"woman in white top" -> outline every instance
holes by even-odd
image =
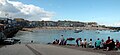
[[[86,39],[84,39],[83,44],[84,48],[88,47],[87,46],[87,42]]]
[[[88,44],[88,47],[91,48],[92,48],[92,40],[91,38]]]

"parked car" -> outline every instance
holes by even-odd
[[[4,43],[7,44],[14,44],[14,39],[12,38],[8,38],[4,40]]]

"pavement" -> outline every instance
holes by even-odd
[[[105,51],[102,49],[96,50],[92,50],[95,48],[82,48],[80,45],[79,47],[75,46],[65,45],[66,46],[54,45],[55,46],[66,48],[75,49],[76,50],[85,51],[89,52],[100,53],[108,55],[120,55],[120,50],[117,50]]]
[[[106,55],[104,54],[96,53],[84,51],[81,51],[73,49],[65,48],[51,45],[45,45],[35,44],[33,45],[28,45],[30,46],[35,49],[37,49],[35,50],[39,52],[43,55]]]
[[[13,45],[8,45],[1,48],[0,49],[0,55],[105,55],[107,54],[97,53],[91,52],[79,50],[67,48],[60,47],[51,45],[50,45],[36,44],[17,44]]]
[[[28,49],[30,48],[28,48],[23,44],[20,45],[16,44],[14,45],[7,45],[3,47],[0,48],[0,55],[36,55],[30,50]]]

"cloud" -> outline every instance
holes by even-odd
[[[43,18],[40,20],[51,20],[48,18]]]
[[[111,26],[116,27],[120,27],[120,22],[115,22],[117,23],[113,23],[109,24],[111,23],[107,24],[99,24],[102,25]]]
[[[110,26],[119,27],[120,27],[120,22],[118,22],[113,24]]]
[[[53,12],[45,11],[44,8],[41,8],[37,6],[31,4],[27,5],[29,4],[24,4],[21,2],[10,0],[0,0],[0,8],[1,6],[0,11],[0,16],[6,16],[2,14],[8,13],[10,17],[11,16],[16,18],[19,17],[17,18],[22,18],[30,20],[45,20],[43,19],[47,20],[51,20],[51,19],[54,15],[54,13]]]

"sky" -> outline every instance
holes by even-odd
[[[2,0],[0,1],[2,5],[0,5],[0,7],[4,7],[1,9],[0,8],[1,13],[6,13],[7,10],[7,13],[12,14],[10,15],[14,17],[18,17],[20,16],[26,19],[31,20],[50,20],[54,21],[61,20],[69,20],[73,21],[90,22],[97,22],[97,23],[102,25],[103,24],[107,25],[108,26],[115,26],[120,27],[120,0]],[[2,3],[6,3],[7,4],[2,4]],[[3,16],[2,14],[1,16]],[[12,9],[9,9],[10,8]]]

